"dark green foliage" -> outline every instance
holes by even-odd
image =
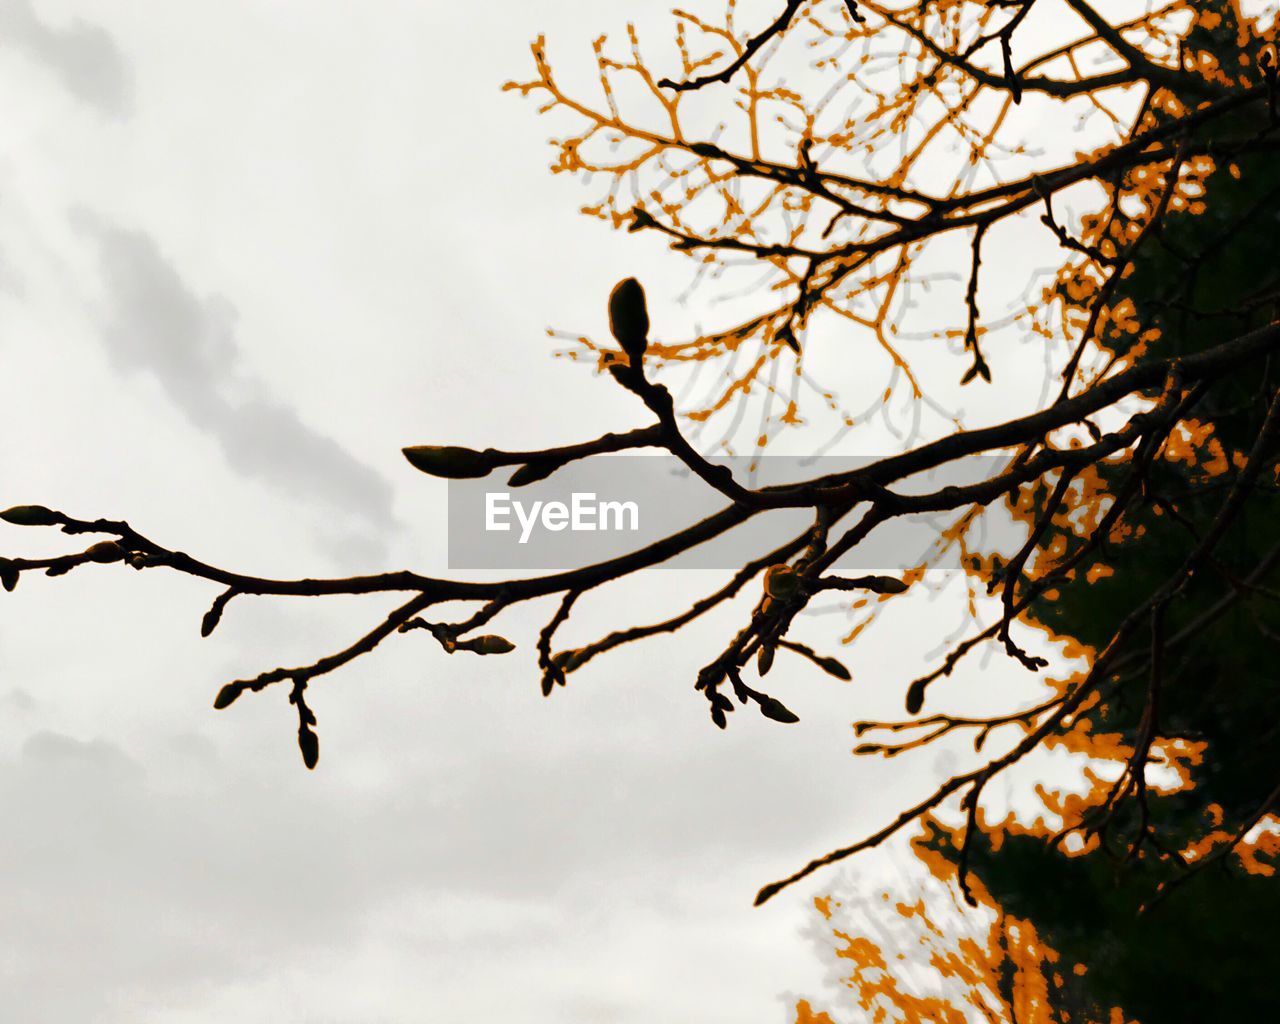
[[[1106,1021],[1110,1006],[1123,1006],[1127,1019],[1149,1024],[1225,1024],[1276,1019],[1274,982],[1280,967],[1274,927],[1280,913],[1280,888],[1275,879],[1247,875],[1237,870],[1208,870],[1143,914],[1138,909],[1150,893],[1150,873],[1131,865],[1125,868],[1102,853],[1069,859],[1052,850],[1038,837],[1008,836],[997,854],[980,842],[972,852],[972,866],[1008,913],[1033,921],[1043,938],[1062,954],[1064,989],[1058,1007],[1078,1020],[1093,1018]],[[1077,962],[1086,965],[1086,974],[1077,977],[1069,967]]]
[[[1275,1020],[1274,980],[1280,973],[1275,924],[1280,918],[1280,878],[1248,874],[1234,857],[1224,857],[1151,903],[1159,887],[1184,871],[1146,841],[1130,856],[1142,828],[1139,803],[1129,798],[1106,823],[1098,850],[1069,858],[1041,837],[1007,836],[996,852],[980,837],[971,851],[971,868],[1008,912],[1031,920],[1048,943],[1088,971],[1066,977],[1068,996],[1061,1009],[1100,1016],[1116,1004],[1145,1024]],[[1231,836],[1256,817],[1280,782],[1280,601],[1275,591],[1239,589],[1280,544],[1280,502],[1273,472],[1264,471],[1243,513],[1216,549],[1217,568],[1202,568],[1167,607],[1167,645],[1156,735],[1207,744],[1190,792],[1150,797],[1150,817],[1160,847],[1176,851],[1216,830]],[[1199,351],[1276,320],[1280,309],[1280,158],[1265,152],[1219,158],[1207,184],[1204,213],[1170,210],[1161,229],[1136,252],[1133,271],[1120,282],[1110,304],[1131,300],[1139,324],[1161,330],[1149,351],[1154,358]],[[1212,432],[1189,464],[1157,459],[1127,523],[1140,529],[1094,553],[1093,562],[1111,568],[1111,574],[1085,585],[1086,561],[1073,584],[1033,607],[1031,618],[1101,650],[1120,621],[1169,579],[1218,514],[1237,472],[1223,460],[1249,453],[1280,378],[1280,367],[1266,364],[1217,382],[1190,416]],[[1131,639],[1126,667],[1103,687],[1103,701],[1089,714],[1094,734],[1118,733],[1132,747],[1147,703],[1150,635],[1144,627]],[[1215,128],[1215,143],[1268,133],[1262,110]],[[1115,331],[1102,338],[1118,354],[1131,353],[1136,334]],[[1213,42],[1233,64],[1237,53],[1233,22]],[[1131,466],[1104,467],[1108,489],[1117,492]],[[1221,601],[1234,601],[1227,613],[1202,626],[1202,618]],[[1275,586],[1280,569],[1258,583]]]

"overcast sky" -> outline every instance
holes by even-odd
[[[890,616],[848,656],[856,681],[844,685],[789,661],[771,676],[803,722],[788,728],[743,714],[721,735],[691,688],[697,669],[737,625],[724,615],[686,636],[602,658],[549,701],[539,695],[533,643],[550,606],[519,607],[501,625],[520,650],[503,658],[448,657],[423,636],[408,636],[311,688],[324,753],[316,773],[302,769],[283,691],[251,696],[216,714],[209,703],[223,681],[340,648],[386,613],[385,600],[237,601],[212,639],[197,634],[213,588],[181,577],[98,566],[56,581],[27,576],[0,611],[0,1017],[35,1024],[501,1021],[505,1024],[781,1024],[799,999],[824,992],[826,963],[804,932],[829,874],[753,910],[756,888],[879,824],[949,764],[854,761],[849,721],[899,709],[902,683],[959,620],[956,611],[923,604]],[[528,42],[543,31],[566,65],[581,64],[595,35],[637,18],[643,32],[669,32],[665,5],[633,2],[341,3],[0,0],[0,148],[0,507],[38,501],[78,515],[124,517],[159,540],[220,565],[266,575],[319,575],[404,567],[445,574],[445,488],[409,469],[398,452],[405,443],[453,442],[520,447],[570,442],[642,423],[635,405],[606,380],[553,357],[547,326],[600,332],[609,287],[628,273],[644,278],[656,313],[688,284],[688,267],[654,241],[615,233],[575,213],[593,194],[546,171],[550,126],[500,83],[529,72]],[[712,587],[719,576],[670,573],[605,593],[575,612],[565,639],[591,640],[631,613],[640,621]],[[64,550],[57,536],[5,528],[3,554]],[[776,3],[743,3],[741,18],[768,16]]]

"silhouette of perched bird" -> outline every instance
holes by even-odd
[[[649,320],[643,286],[634,278],[626,278],[618,283],[611,293],[609,303],[609,318],[611,332],[629,358],[632,366],[638,366],[646,350],[649,327]]]

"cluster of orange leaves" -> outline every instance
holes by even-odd
[[[828,934],[835,958],[838,984],[853,994],[860,1020],[882,1024],[967,1024],[977,1018],[995,1023],[1015,1020],[1023,1024],[1065,1024],[1070,1018],[1055,1008],[1055,994],[1065,983],[1064,973],[1085,974],[1085,965],[1064,963],[1060,954],[1041,939],[1031,922],[1002,912],[980,883],[975,890],[983,925],[958,928],[955,921],[939,920],[942,899],[894,900],[886,890],[880,894],[887,911],[896,914],[904,934],[891,940],[877,941],[835,921],[843,903],[830,897],[818,897],[813,902]],[[943,884],[951,886],[954,868],[926,838],[941,827],[933,823],[915,844],[917,856]],[[800,999],[795,1006],[795,1024],[839,1024],[835,1010],[817,1010],[812,999]],[[933,994],[923,994],[904,982],[904,975],[916,975],[927,967]],[[1078,1020],[1075,1024],[1130,1024],[1120,1008],[1112,1008],[1105,1021]]]

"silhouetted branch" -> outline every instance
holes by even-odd
[[[1234,572],[1216,552],[1273,466],[1279,418],[1270,361],[1280,346],[1280,321],[1256,327],[1278,294],[1271,280],[1221,314],[1240,325],[1183,353],[1107,348],[1104,326],[1114,326],[1123,283],[1158,244],[1174,256],[1163,309],[1194,309],[1196,276],[1242,224],[1275,204],[1270,189],[1194,256],[1178,252],[1165,230],[1213,164],[1277,149],[1275,57],[1216,76],[1173,66],[1160,21],[1177,3],[1113,24],[1085,0],[1066,0],[1089,32],[1016,64],[1013,41],[1037,0],[994,0],[948,21],[932,1],[894,9],[871,0],[828,5],[841,23],[828,25],[820,1],[787,0],[774,22],[742,43],[735,32],[680,13],[684,82],[652,74],[632,32],[630,58],[595,47],[604,101],[578,99],[557,82],[541,39],[533,46],[536,78],[508,86],[572,117],[582,129],[557,141],[556,170],[604,177],[609,192],[590,212],[622,229],[653,232],[712,273],[735,261],[755,263],[772,276],[751,294],[765,298],[738,321],[685,340],[653,339],[644,292],[635,279],[621,281],[608,302],[613,344],[579,341],[654,422],[559,447],[522,451],[417,444],[403,453],[421,472],[448,479],[478,479],[506,469],[513,487],[544,479],[569,463],[641,448],[670,453],[721,496],[726,506],[688,527],[611,559],[541,575],[482,581],[438,578],[407,570],[331,579],[271,579],[223,569],[158,543],[121,520],[80,519],[40,506],[19,506],[0,515],[9,523],[99,538],[85,550],[39,558],[0,558],[0,586],[13,592],[29,573],[58,576],[92,565],[171,570],[218,586],[199,628],[209,637],[234,598],[396,594],[400,604],[342,649],[300,666],[279,667],[224,685],[213,702],[224,709],[244,694],[287,682],[305,765],[315,767],[320,746],[307,694],[310,684],[373,650],[393,634],[429,633],[444,653],[505,654],[515,647],[504,635],[477,632],[517,604],[544,597],[559,601],[535,643],[544,696],[597,656],[629,643],[673,633],[761,583],[758,598],[693,684],[718,728],[742,705],[784,724],[799,716],[749,677],[768,675],[779,649],[799,655],[839,679],[850,678],[845,665],[788,635],[817,595],[851,594],[874,606],[906,591],[921,574],[840,576],[838,563],[896,519],[921,513],[954,514],[960,524],[997,502],[1018,509],[1027,534],[1011,560],[984,573],[1001,591],[997,621],[951,647],[939,667],[909,684],[907,714],[921,712],[929,686],[990,639],[1031,672],[1047,664],[1018,645],[1011,632],[1148,507],[1192,527],[1190,551],[1178,569],[1121,618],[1084,676],[1032,707],[983,718],[951,714],[857,726],[899,737],[860,745],[859,752],[894,756],[967,729],[978,753],[997,729],[1022,729],[1019,741],[972,771],[956,776],[885,826],[759,891],[758,904],[821,867],[879,844],[958,794],[967,820],[960,852],[960,884],[969,899],[968,870],[984,787],[1101,698],[1146,677],[1145,709],[1120,778],[1100,806],[1066,829],[1106,830],[1119,807],[1136,800],[1140,822],[1128,856],[1151,849],[1176,860],[1151,823],[1145,774],[1159,746],[1167,653],[1240,602],[1275,599],[1262,577],[1280,561],[1279,548],[1248,573]],[[1000,328],[983,296],[983,267],[999,234],[990,230],[1044,204],[1040,223],[1068,261],[1064,280],[1081,288],[1062,333],[1070,345],[1057,398],[1031,413],[979,429],[912,432],[896,453],[851,470],[777,486],[749,487],[709,456],[700,425],[770,383],[762,370],[776,359],[834,409],[834,398],[808,379],[800,336],[822,317],[866,339],[889,361],[883,403],[907,384],[915,407],[936,409],[899,347],[895,324],[921,251],[941,239],[969,239],[968,257],[953,276],[963,291],[946,337],[971,360],[962,381],[993,380],[987,332]],[[649,625],[624,625],[577,649],[554,651],[556,633],[596,590],[686,553],[767,512],[806,509],[814,524],[796,537],[752,556],[720,588]],[[1229,452],[1230,489],[1204,529],[1181,511],[1190,502],[1218,502],[1224,481],[1191,484],[1183,498],[1156,493],[1151,473],[1194,410],[1242,372],[1256,374],[1271,406],[1249,453]],[[901,78],[889,93],[845,68],[819,104],[763,77],[762,49],[803,30],[840,45],[860,43],[902,53]],[[1030,92],[1055,110],[1083,101],[1111,117],[1112,137],[1058,164],[1024,150],[1014,177],[996,167],[1005,115]],[[703,137],[680,118],[683,94],[739,76],[740,131]],[[669,367],[728,355],[727,383],[705,408],[689,412],[660,376]],[[996,453],[1008,460],[986,480],[914,494],[906,482],[975,455]],[[1171,603],[1202,569],[1229,591],[1186,625],[1165,623]],[[1113,473],[1091,525],[1063,531],[1076,483]],[[1096,219],[1058,220],[1074,188],[1091,182],[1106,195]],[[632,74],[657,105],[658,118],[632,117],[612,78]],[[827,129],[821,115],[839,89],[851,84],[864,91],[839,128]],[[961,172],[940,176],[930,158],[944,134],[958,147]],[[735,56],[714,72],[723,54],[690,55],[684,31],[689,26]],[[1135,116],[1120,118],[1100,96],[1113,89],[1141,93]],[[1105,47],[1123,66],[1085,75],[1079,69],[1090,46]],[[902,157],[889,171],[871,169],[892,138]],[[762,103],[787,110],[765,142]],[[438,604],[466,604],[457,621],[439,621]],[[1045,541],[1061,529],[1072,541],[1050,556]],[[799,421],[794,400],[771,423]],[[1007,323],[1040,329],[1028,310]],[[1130,641],[1146,627],[1151,640],[1139,653]],[[1141,346],[1159,336],[1142,322]]]

